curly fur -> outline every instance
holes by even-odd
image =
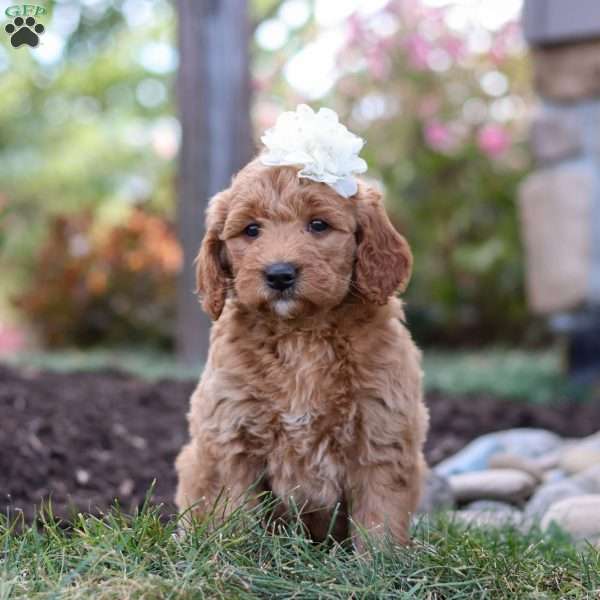
[[[254,160],[237,175],[230,188],[213,197],[207,213],[207,230],[197,261],[198,288],[204,308],[214,320],[208,362],[192,398],[189,418],[191,439],[177,458],[179,482],[176,498],[179,508],[203,517],[225,493],[228,499],[225,513],[243,502],[254,502],[257,491],[272,490],[284,506],[299,506],[308,529],[315,540],[324,538],[334,509],[343,508],[336,535],[355,533],[356,526],[405,544],[408,540],[409,518],[417,504],[426,467],[421,453],[429,417],[422,401],[420,355],[403,323],[402,304],[392,294],[407,285],[413,261],[407,241],[391,226],[379,193],[361,182],[356,196],[345,200],[323,184],[298,179],[295,169],[284,167],[266,167]],[[293,262],[300,270],[294,294],[281,296],[265,287],[263,273],[264,266],[279,261]],[[332,228],[318,235],[308,231],[307,223],[314,218],[324,219]],[[249,239],[242,231],[251,222],[260,223],[260,237]]]

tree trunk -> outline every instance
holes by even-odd
[[[204,232],[204,214],[209,198],[218,191],[228,186],[232,175],[249,160],[252,150],[249,110],[250,98],[248,45],[249,25],[246,0],[177,0],[179,16],[179,38],[180,60],[177,89],[182,133],[178,194],[178,232],[184,255],[184,263],[178,287],[177,326],[177,349],[179,358],[189,365],[205,360],[208,348],[209,319],[201,310],[195,294],[195,269],[193,263]]]

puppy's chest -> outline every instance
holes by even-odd
[[[309,408],[305,410],[276,410],[272,443],[273,449],[283,453],[289,457],[295,454],[298,458],[302,458],[317,455],[316,460],[322,460],[324,456],[330,454],[341,455],[351,444],[356,435],[357,423],[356,404],[349,398],[347,401],[338,405],[337,410],[326,410],[334,407],[322,407],[321,409]]]
[[[325,340],[305,346],[293,339],[278,347],[274,362],[279,363],[278,367],[269,371],[253,390],[253,395],[270,413],[271,417],[265,425],[271,429],[271,450],[300,457],[317,454],[322,458],[324,454],[338,453],[350,445],[355,437],[358,420],[355,393],[350,375],[352,364],[347,356],[341,356],[335,345]]]
[[[351,444],[357,425],[357,406],[351,389],[341,383],[337,385],[327,381],[320,382],[300,377],[294,385],[286,386],[267,400],[273,413],[273,442],[274,449],[303,456],[316,452],[321,455],[342,450]]]

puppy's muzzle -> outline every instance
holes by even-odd
[[[282,292],[294,286],[297,278],[297,268],[290,263],[282,262],[278,262],[267,266],[264,270],[264,276],[267,286],[271,289],[277,291]]]

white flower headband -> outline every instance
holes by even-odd
[[[268,151],[259,157],[263,164],[269,166],[301,166],[298,176],[327,184],[343,197],[348,198],[355,194],[358,186],[353,174],[364,173],[367,169],[367,163],[358,156],[364,144],[364,140],[352,133],[340,123],[336,111],[322,107],[316,114],[308,105],[298,105],[295,112],[284,112],[278,118],[275,126],[267,130],[261,139]]]

